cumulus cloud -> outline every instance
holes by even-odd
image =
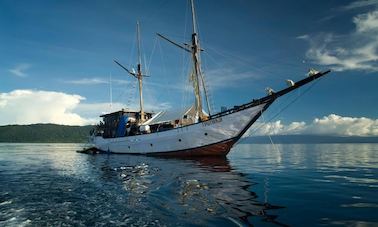
[[[97,116],[98,115],[107,113],[125,108],[124,104],[118,102],[114,103],[104,102],[100,102],[102,103],[82,103],[78,105],[74,110],[82,116],[88,118],[92,118]]]
[[[287,125],[285,125],[279,120],[274,122],[264,123],[259,122],[255,124],[251,131],[252,131],[251,134],[256,135],[273,135],[290,134],[288,135],[295,134],[301,134],[301,133],[306,126],[306,122],[293,122]]]
[[[253,129],[251,130],[250,134],[255,135],[294,135],[298,134],[313,135],[327,135],[350,136],[378,136],[378,119],[373,119],[362,117],[343,117],[335,114],[331,114],[320,118],[315,118],[311,123],[299,122],[293,122],[289,124],[284,124],[280,121],[278,121],[267,123],[257,123]]]
[[[79,104],[81,100],[84,100],[84,97],[77,95],[73,95],[59,92],[47,91],[25,90],[15,90],[8,93],[0,93],[0,125],[13,124],[22,124],[45,123],[52,123],[70,125],[84,125],[90,123],[88,120],[73,112],[73,111]]]
[[[314,35],[308,35],[308,34],[296,37],[309,41],[310,47],[306,54],[306,56],[316,64],[330,66],[334,71],[357,70],[370,72],[374,72],[378,71],[378,10],[374,10],[367,13],[360,14],[354,17],[352,20],[355,26],[354,30],[348,34],[340,34],[326,33]],[[349,6],[349,8],[364,4],[364,2]],[[368,3],[371,4],[373,0]]]
[[[25,71],[29,69],[31,66],[31,64],[24,63],[16,65],[14,68],[7,70],[11,73],[16,76],[21,77],[26,77],[27,75],[27,73]]]
[[[15,90],[7,93],[0,93],[0,125],[17,124],[53,123],[67,125],[82,125],[95,124],[100,120],[99,115],[123,109],[126,109],[126,105],[122,103],[118,102],[110,104],[109,102],[93,103],[85,103],[81,102],[86,99],[80,95],[61,93],[63,92],[33,90]],[[144,106],[147,111],[157,111],[170,109],[171,107],[170,103],[162,102],[146,102]],[[127,110],[139,110],[139,105],[134,102],[131,106],[127,106]]]

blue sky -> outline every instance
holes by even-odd
[[[192,96],[188,79],[190,56],[156,36],[159,32],[180,43],[189,42],[191,31],[189,4],[187,0],[137,1],[116,0],[102,1],[22,1],[0,0],[0,112],[2,116],[1,124],[51,122],[69,124],[83,124],[84,120],[94,120],[98,114],[109,110],[109,76],[112,75],[113,110],[128,105],[134,108],[137,103],[136,81],[112,62],[117,59],[129,67],[135,67],[136,59],[136,20],[141,22],[143,60],[150,76],[145,81],[144,95],[147,108],[155,111],[166,108],[182,108],[191,104]],[[196,2],[198,24],[202,48],[202,64],[215,112],[220,110],[220,106],[230,107],[264,96],[266,86],[277,90],[284,88],[286,79],[298,80],[303,78],[310,67],[320,70],[333,69],[331,74],[317,83],[306,93],[307,87],[279,100],[265,115],[269,119],[285,108],[274,120],[289,125],[293,122],[311,122],[332,115],[357,119],[366,118],[375,122],[378,112],[376,105],[378,98],[378,51],[378,1],[373,0],[367,1],[249,1],[245,0],[229,1],[202,0]],[[47,113],[42,120],[37,114],[41,112]],[[285,107],[300,96],[296,103]],[[28,117],[26,111],[36,112]]]

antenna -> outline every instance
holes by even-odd
[[[190,0],[191,4],[192,18],[193,29],[193,33],[196,34],[197,32],[196,18],[194,4],[193,0]]]
[[[112,75],[110,72],[109,81],[109,89],[110,103],[110,111],[112,111]]]
[[[140,34],[140,30],[139,21],[137,21],[137,36],[138,48],[137,52],[138,56],[138,65],[141,65],[141,45]]]

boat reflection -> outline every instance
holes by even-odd
[[[203,168],[212,172],[229,172],[232,170],[229,161],[226,157],[194,157],[190,158],[186,157],[179,158],[175,158],[171,157],[173,158],[161,158],[164,159],[172,159],[180,161],[180,160],[184,160],[188,162],[191,162],[201,168]]]
[[[272,224],[285,225],[277,220],[277,216],[270,214],[270,210],[277,209],[284,207],[271,204],[258,197],[252,188],[261,186],[250,179],[251,177],[233,169],[228,159],[215,157],[207,158],[164,158],[127,155],[100,155],[95,157],[103,160],[100,168],[105,181],[116,181],[121,184],[128,202],[131,209],[152,209],[154,214],[164,223],[172,223],[172,218],[183,220],[182,225],[207,225],[213,223],[245,225],[251,225],[257,222],[268,222]]]
[[[208,209],[210,212],[227,218],[236,224],[253,225],[256,218],[261,219],[257,221],[270,222],[282,226],[286,226],[286,225],[276,220],[278,216],[269,214],[269,210],[285,208],[281,206],[271,204],[267,201],[263,202],[259,200],[258,195],[253,191],[253,187],[258,184],[250,180],[248,176],[233,169],[227,157],[203,157],[199,158],[183,159],[187,161],[190,161],[196,166],[205,171],[206,176],[200,174],[197,180],[186,182],[183,187],[184,189],[182,196],[188,204],[190,199],[195,200],[195,198],[187,198],[197,196],[196,191],[206,190],[208,192],[202,193],[210,195],[217,205],[216,209]]]

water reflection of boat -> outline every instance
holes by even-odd
[[[215,173],[213,177],[210,176],[205,179],[192,182],[197,186],[194,188],[202,188],[202,185],[211,185],[214,187],[208,187],[208,194],[212,195],[218,205],[222,207],[227,215],[231,215],[228,218],[234,222],[242,221],[242,224],[252,224],[251,218],[258,217],[263,221],[269,222],[284,226],[286,225],[276,220],[278,216],[269,214],[269,210],[284,208],[284,207],[271,204],[268,202],[263,202],[259,201],[258,196],[252,189],[257,183],[250,181],[246,175],[235,170],[234,171],[230,165],[229,160],[225,157],[207,157],[203,158],[185,159],[186,160],[191,160],[194,164],[210,173]],[[236,221],[235,216],[240,219]],[[193,189],[193,186],[188,188]],[[193,194],[195,193],[191,192],[189,193]]]
[[[206,157],[183,157],[179,158],[177,157],[173,157],[173,159],[180,160],[184,160],[192,162],[197,165],[197,166],[208,170],[212,172],[228,172],[232,170],[230,164],[229,166],[229,161],[226,157],[222,156],[218,157],[219,156],[212,157],[214,156],[210,156]],[[168,158],[165,159],[172,159],[172,157]],[[163,159],[163,156],[159,158]]]
[[[121,186],[128,198],[128,205],[134,209],[150,209],[162,223],[170,223],[174,221],[186,225],[205,225],[212,223],[251,225],[256,222],[268,222],[280,225],[285,225],[277,221],[277,216],[269,214],[271,209],[278,209],[283,207],[270,204],[260,199],[253,189],[257,184],[251,181],[251,177],[234,170],[230,164],[228,158],[172,159],[142,156],[129,156],[113,155],[109,156],[95,156],[98,158],[107,157],[103,163],[108,167],[101,166],[101,170],[105,171],[104,175],[114,175],[106,178]]]

